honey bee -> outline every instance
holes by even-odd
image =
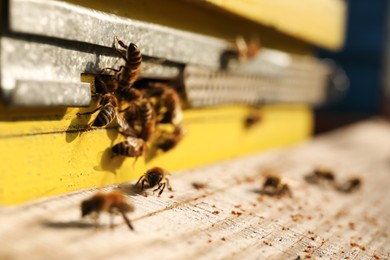
[[[125,65],[120,66],[120,67],[116,72],[116,76],[118,83],[120,89],[126,88],[130,88],[138,78],[140,74],[140,68],[142,61],[142,56],[140,50],[134,43],[130,43],[127,47],[122,41],[115,37],[115,39],[118,43],[124,50],[118,49],[115,45],[115,40],[113,45],[113,47],[121,56],[125,61]]]
[[[130,229],[134,231],[134,229],[130,221],[126,215],[126,213],[134,211],[134,206],[126,200],[125,195],[118,191],[113,191],[106,193],[98,192],[90,198],[82,201],[81,206],[81,213],[82,217],[92,214],[96,225],[98,225],[99,216],[101,212],[107,212],[111,215],[111,220],[110,227],[113,228],[113,224],[112,220],[113,214],[120,214],[123,218]]]
[[[135,137],[129,136],[126,140],[118,143],[111,148],[112,151],[114,155],[120,155],[128,157],[134,157],[138,158],[138,157],[143,155],[145,148],[145,144],[143,140]]]
[[[280,177],[274,175],[271,175],[267,176],[263,184],[263,189],[262,187],[261,193],[271,196],[276,196],[287,195],[291,197],[292,195],[291,191],[288,185],[286,184],[282,184],[281,181]]]
[[[162,114],[158,120],[161,123],[169,123],[175,125],[181,124],[183,116],[182,111],[181,105],[181,101],[177,91],[167,85],[167,84],[159,82],[151,83],[147,86],[146,92],[148,96],[154,97],[158,98],[156,103],[155,108],[158,114]]]
[[[321,167],[316,167],[311,174],[305,176],[305,180],[309,183],[314,184],[322,184],[326,183],[333,184],[335,181],[335,176],[333,172],[329,169]]]
[[[177,126],[178,125],[182,122],[183,117],[180,98],[178,94],[174,89],[170,88],[166,88],[162,97],[163,106],[165,107],[167,111],[165,112],[163,117],[160,122],[163,123],[170,123]]]
[[[148,141],[149,140],[156,129],[156,117],[155,112],[151,103],[148,99],[143,99],[140,103],[138,108],[140,121],[142,130],[140,135],[141,137],[144,141]]]
[[[157,148],[162,150],[162,151],[166,152],[172,149],[181,141],[185,134],[185,129],[181,126],[176,126],[173,132],[174,133],[165,132],[161,133],[155,144]]]
[[[341,192],[348,193],[352,192],[356,190],[361,186],[361,182],[360,178],[354,177],[356,178],[352,178],[341,184],[337,185],[336,186],[336,190],[340,191]]]
[[[78,116],[92,114],[99,110],[100,110],[98,114],[95,119],[90,126],[98,127],[102,127],[107,125],[113,121],[118,114],[118,109],[117,111],[118,104],[118,100],[113,94],[107,93],[106,94],[102,96],[101,101],[100,99],[99,107],[94,110],[90,112],[82,113],[77,113]]]
[[[247,130],[248,129],[257,124],[261,122],[262,118],[262,117],[258,111],[253,111],[248,115],[247,115],[244,121],[244,126]]]
[[[135,186],[138,186],[139,183],[141,183],[141,190],[144,190],[144,186],[146,182],[150,188],[155,188],[153,187],[158,186],[157,188],[152,191],[154,192],[158,190],[159,190],[159,192],[158,196],[160,196],[164,190],[167,185],[168,190],[172,191],[172,187],[170,185],[169,181],[166,177],[169,173],[165,170],[159,167],[156,167],[149,169],[145,174],[140,177]]]

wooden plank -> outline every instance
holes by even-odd
[[[165,191],[161,197],[132,193],[127,183],[119,187],[128,194],[137,209],[130,216],[136,229],[132,233],[123,223],[111,231],[107,226],[108,218],[105,214],[101,219],[102,227],[96,230],[88,220],[80,220],[79,203],[96,191],[85,190],[17,206],[0,208],[2,246],[0,246],[0,259],[23,259],[27,257],[41,259],[89,258],[94,259],[195,259],[295,259],[302,257],[333,259],[388,259],[390,255],[390,193],[388,188],[390,167],[390,123],[377,118],[318,138],[293,148],[253,155],[183,172],[170,176],[173,192]],[[362,187],[355,192],[346,194],[338,192],[332,188],[307,184],[302,178],[319,165],[333,169],[337,179],[342,181],[352,176],[357,176],[362,179]],[[264,178],[263,173],[270,170],[279,173],[283,181],[290,186],[294,197],[273,198],[258,194]],[[200,189],[193,189],[193,182],[206,183],[207,187]],[[111,185],[104,190],[116,188]],[[118,217],[117,224],[123,221]]]

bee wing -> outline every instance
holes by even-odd
[[[117,112],[116,111],[116,115],[117,121],[120,127],[123,134],[127,136],[130,136],[135,137],[136,135],[135,131],[121,115]]]
[[[127,136],[127,141],[131,146],[139,148],[143,146],[144,145],[144,141],[142,139],[131,136],[129,136],[128,138]]]

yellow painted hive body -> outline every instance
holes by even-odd
[[[312,113],[306,106],[267,106],[262,109],[262,121],[248,130],[244,128],[244,118],[249,112],[248,107],[238,106],[227,106],[218,108],[184,111],[184,124],[188,132],[182,142],[174,149],[166,153],[160,153],[153,159],[146,164],[144,158],[139,158],[135,164],[133,158],[117,157],[111,158],[111,146],[124,138],[114,128],[104,129],[96,129],[85,132],[74,131],[70,125],[76,126],[79,122],[76,115],[77,109],[69,109],[62,119],[58,120],[23,121],[13,122],[0,122],[0,155],[2,159],[0,166],[0,204],[12,204],[71,191],[86,187],[97,187],[113,183],[118,183],[136,179],[150,167],[159,166],[174,171],[190,168],[278,146],[291,145],[309,137],[312,126]]]
[[[244,120],[252,108],[239,105],[229,105],[210,108],[184,110],[184,123],[187,132],[183,140],[172,150],[166,153],[160,153],[147,163],[144,158],[139,158],[134,164],[134,158],[116,157],[112,158],[111,147],[124,138],[117,131],[114,124],[109,125],[107,129],[95,129],[84,131],[88,122],[86,117],[77,117],[78,108],[74,108],[34,111],[27,109],[14,110],[2,107],[0,111],[0,205],[10,205],[88,187],[98,187],[113,183],[120,183],[136,179],[150,167],[159,166],[172,172],[195,167],[272,148],[292,145],[310,137],[313,126],[313,112],[308,105],[275,105],[262,106],[261,111],[262,118],[261,122],[248,129],[244,129]],[[249,35],[258,28],[263,35],[262,42],[270,47],[293,53],[312,55],[312,46],[317,45],[336,50],[342,45],[345,15],[345,2],[336,0],[300,1],[254,1],[224,1],[210,0],[205,3],[188,3],[192,1],[164,1],[164,5],[160,7],[151,1],[128,1],[120,0],[108,3],[103,2],[71,0],[70,2],[132,18],[149,21],[200,33],[209,34],[217,37],[234,39],[242,29],[242,35]],[[185,14],[189,7],[194,8],[208,4],[208,8],[217,8],[237,14],[246,19],[236,23],[227,24],[223,21],[235,21],[225,15],[220,25],[212,14],[206,19],[196,19],[196,13],[191,15],[199,24],[190,29],[188,21],[179,22],[166,16],[173,7],[182,12],[172,12],[173,18]],[[144,17],[135,11],[141,8],[151,11]],[[212,17],[215,21],[213,26],[202,26],[202,21],[209,22]],[[326,7],[329,15],[321,14],[321,7]],[[275,33],[270,28],[275,28],[281,32]],[[207,12],[203,12],[199,17],[207,16]],[[161,12],[160,16],[155,15],[156,11]],[[96,104],[92,104],[90,108],[94,108]]]

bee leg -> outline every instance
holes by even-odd
[[[158,188],[153,191],[154,192],[158,190],[160,190],[158,196],[159,197],[160,197],[165,188],[166,184],[164,183],[160,183],[158,187]]]
[[[158,187],[157,188],[153,190],[153,196],[154,194],[157,190],[160,190],[162,183],[158,184]]]
[[[131,230],[134,230],[134,228],[131,223],[131,221],[130,221],[125,213],[126,212],[120,211],[121,214],[126,223]]]
[[[143,179],[141,183],[141,188],[142,192],[144,189],[144,185],[146,181],[146,179]]]
[[[173,191],[173,190],[170,184],[169,179],[166,178],[165,181],[166,179],[166,183],[169,191]]]
[[[136,184],[135,183],[136,188],[140,182],[141,184],[141,191],[145,190],[144,189],[144,185],[146,181],[145,177],[143,174],[138,180]]]
[[[120,46],[124,48],[123,46],[126,46],[125,50],[126,48],[127,50],[127,46],[115,36],[115,39],[113,43],[113,46],[112,46],[117,53],[126,61],[127,64],[128,62],[126,55],[126,51],[118,49],[115,45],[115,40],[117,40]]]
[[[138,180],[136,184],[134,185],[137,186],[138,186],[138,185],[141,181],[141,180],[145,179],[144,178],[143,174]]]
[[[126,49],[129,47],[122,42],[124,41],[119,40],[115,35],[115,39],[122,48]]]

